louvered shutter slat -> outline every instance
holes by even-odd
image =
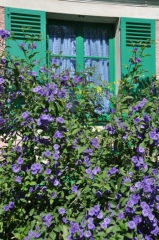
[[[22,9],[12,8],[5,8],[5,28],[10,31],[14,33],[14,37],[16,41],[18,44],[22,43],[25,39],[25,35],[30,35],[31,37],[38,36],[42,35],[43,40],[36,38],[37,47],[36,52],[40,52],[35,56],[36,60],[38,60],[44,58],[46,53],[45,54],[46,48],[46,13],[42,11],[38,11]],[[14,41],[10,40],[5,44],[10,46],[10,50],[11,55],[24,58],[24,54]],[[22,32],[22,28],[24,28],[26,32],[25,34]],[[45,63],[45,61],[42,62]]]
[[[149,72],[143,74],[143,79],[150,75],[151,74],[156,74],[156,59],[155,48],[155,44],[149,44],[149,39],[155,41],[155,20],[147,19],[124,18],[123,18],[121,18],[120,26],[121,34],[120,33],[121,39],[121,72],[122,78],[127,74],[127,70],[124,66],[124,64],[128,66],[130,65],[130,64],[129,60],[132,55],[131,49],[132,50],[133,48],[132,43],[134,43],[136,47],[140,47],[140,42],[148,44],[146,50],[145,48],[144,54],[148,54],[151,56],[148,56],[142,59],[144,61],[141,63],[143,66],[142,68]]]

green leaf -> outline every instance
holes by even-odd
[[[55,232],[51,232],[49,235],[49,236],[48,240],[55,240],[56,238],[56,233]]]
[[[79,148],[78,152],[79,154],[84,152],[87,148],[87,146],[83,146]]]
[[[66,226],[64,224],[63,226],[63,239],[66,240],[67,240],[68,232],[68,230]]]
[[[61,232],[61,230],[59,226],[56,226],[54,229],[55,232]]]

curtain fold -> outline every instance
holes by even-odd
[[[109,63],[108,59],[103,59],[109,56],[108,36],[107,29],[99,28],[87,27],[83,27],[84,47],[84,54],[84,66],[87,68],[94,68],[94,72],[91,77],[88,77],[88,80],[93,82],[96,86],[103,85],[102,82],[109,82]],[[50,50],[53,55],[60,55],[59,57],[53,56],[53,59],[56,59],[59,66],[57,72],[60,73],[65,69],[69,69],[73,74],[76,70],[76,58],[70,58],[72,57],[76,57],[76,37],[75,28],[69,26],[49,25],[49,42]],[[108,113],[109,111],[109,102],[106,97],[107,96],[102,96],[98,94],[97,98],[97,102],[96,102],[98,106],[95,111],[99,114]]]

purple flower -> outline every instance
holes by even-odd
[[[41,173],[42,171],[41,165],[39,163],[35,163],[31,165],[31,173],[34,175],[38,173]]]
[[[50,62],[51,60],[51,64],[54,64],[52,65],[57,64],[57,59],[51,59]]]
[[[67,219],[64,217],[63,216],[62,221],[63,223],[67,223]]]
[[[138,124],[140,121],[140,119],[138,118],[134,118],[133,120],[135,124]]]
[[[36,75],[37,75],[35,71],[32,71],[31,74],[34,78]]]
[[[129,221],[128,223],[128,227],[129,229],[133,229],[137,226],[136,225],[134,221]]]
[[[136,188],[142,188],[142,186],[141,182],[136,182],[135,185]]]
[[[27,111],[22,113],[22,117],[25,121],[29,115],[29,112]]]
[[[5,212],[9,211],[9,206],[5,205],[4,208],[3,208]]]
[[[47,157],[47,158],[51,156],[51,152],[48,150],[42,153]]]
[[[138,57],[135,58],[136,63],[142,62],[140,61],[142,60]]]
[[[88,223],[93,223],[93,220],[95,220],[91,217],[88,218]]]
[[[3,77],[0,77],[0,85],[4,83],[5,82]]]
[[[47,226],[48,228],[51,224],[52,218],[51,214],[49,214],[44,216],[43,215],[42,220],[43,224]]]
[[[20,146],[16,146],[16,152],[20,153],[21,151],[21,147]]]
[[[51,169],[47,168],[45,171],[46,175],[50,175],[51,173]]]
[[[29,190],[29,192],[33,192],[34,188],[33,190],[33,187],[30,187]]]
[[[19,46],[22,50],[23,49],[25,48],[25,43],[20,43]]]
[[[92,173],[91,172],[91,169],[89,168],[88,168],[84,171],[88,174]]]
[[[5,64],[6,62],[6,60],[3,56],[0,61],[1,64]]]
[[[91,236],[91,232],[89,230],[85,232],[85,237],[88,238]]]
[[[76,185],[73,185],[72,188],[72,192],[75,193],[77,192],[78,188]]]
[[[118,201],[120,199],[122,195],[118,193],[115,195],[115,197]]]
[[[23,159],[20,157],[19,157],[16,162],[16,163],[20,165],[23,164]]]
[[[55,194],[57,193],[53,192],[52,191],[51,196],[54,200],[55,199],[57,195]]]
[[[99,198],[102,196],[102,192],[101,191],[97,191],[96,193],[96,197]]]
[[[88,225],[88,229],[92,229],[91,230],[95,229],[95,225],[91,222],[89,222]]]
[[[100,207],[97,205],[95,205],[94,208],[94,212],[97,213],[100,211]]]
[[[66,103],[66,107],[69,109],[72,108],[72,104],[68,103],[67,105]]]
[[[142,220],[142,218],[140,216],[136,215],[133,217],[133,222],[134,220],[135,224],[139,224]]]
[[[72,234],[74,234],[80,230],[79,225],[80,224],[72,222],[70,223],[71,225],[69,232]]]
[[[9,202],[9,207],[10,209],[14,208],[14,202]]]
[[[53,185],[55,186],[57,186],[61,183],[56,179],[55,179]]]
[[[64,124],[64,119],[62,117],[58,117],[57,120],[57,122],[62,124],[63,122]]]
[[[104,217],[104,222],[108,225],[110,222],[110,218],[106,217],[105,219]]]
[[[98,139],[92,138],[91,137],[90,141],[93,147],[95,148],[99,148],[99,146]]]
[[[104,222],[100,223],[101,230],[102,229],[103,229],[107,228],[107,224]]]
[[[152,169],[152,173],[153,175],[157,175],[158,171],[157,169]]]
[[[22,182],[22,178],[20,176],[16,176],[14,179],[15,182],[20,183]]]
[[[95,213],[93,208],[89,210],[88,214],[91,216],[93,216]]]
[[[148,210],[144,209],[142,211],[142,215],[145,217],[149,215],[149,214]]]
[[[53,146],[54,150],[58,150],[60,146],[57,144],[56,144]]]
[[[113,110],[112,108],[112,113],[115,113],[116,111],[115,107]]]
[[[42,65],[42,68],[41,66],[39,71],[42,73],[43,73],[45,69]]]
[[[145,203],[144,201],[140,203],[141,208],[146,208],[144,207],[148,206],[146,202]]]
[[[115,134],[116,131],[115,130],[111,125],[106,125],[106,127],[105,127],[109,134],[111,135]]]
[[[97,216],[98,219],[102,219],[103,218],[103,214],[104,213],[100,212],[99,213]]]
[[[138,153],[142,154],[146,153],[145,152],[144,148],[140,146],[140,148],[139,146],[137,150],[138,152]]]
[[[54,159],[57,160],[59,159],[59,154],[55,152],[53,156]]]
[[[134,47],[132,51],[135,52],[137,52],[138,48],[136,47]]]
[[[5,40],[7,38],[10,36],[10,31],[6,30],[0,30],[0,37]]]
[[[34,88],[33,89],[32,91],[35,93],[37,93],[43,88],[41,86],[38,86]]]
[[[154,216],[151,212],[148,216],[149,220],[152,221],[154,220]]]
[[[123,212],[119,212],[118,217],[119,220],[122,220],[124,217],[124,213]]]
[[[143,191],[147,193],[150,192],[152,192],[151,186],[147,185],[144,185],[143,187]]]
[[[119,171],[116,167],[112,167],[108,172],[108,175],[112,175],[119,172]]]
[[[20,166],[19,166],[15,164],[13,164],[12,167],[12,171],[15,173],[19,172],[21,170]]]
[[[138,157],[137,156],[133,156],[132,158],[132,162],[136,164],[138,161]]]
[[[63,135],[60,131],[56,131],[53,136],[55,138],[63,138]]]
[[[37,47],[35,42],[32,42],[34,43],[30,43],[28,46],[28,49],[36,49]]]
[[[65,213],[65,209],[62,207],[58,209],[59,214],[64,215]]]

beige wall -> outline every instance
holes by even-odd
[[[36,10],[40,10],[48,12],[57,13],[71,14],[82,15],[96,16],[119,17],[130,17],[139,18],[158,19],[159,15],[159,7],[146,7],[148,6],[140,7],[132,6],[120,5],[116,5],[105,3],[102,1],[94,2],[94,3],[90,1],[88,2],[71,1],[67,0],[38,0],[34,1],[30,0],[0,0],[0,6],[23,8]]]
[[[3,29],[4,29],[4,8],[2,7],[0,7],[0,30]],[[0,53],[3,49],[2,47],[0,43]]]
[[[3,29],[4,29],[4,8],[2,7],[0,7],[0,30]],[[0,142],[0,148],[6,145],[7,144],[4,144],[1,140]],[[0,54],[3,49],[1,46],[1,43],[0,46]]]

